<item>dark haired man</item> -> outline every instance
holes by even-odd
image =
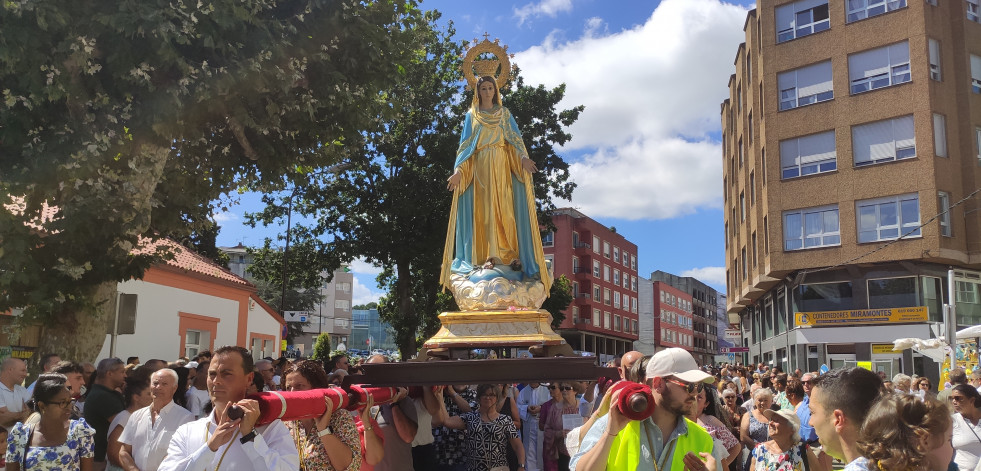
[[[68,385],[71,392],[71,398],[76,399],[85,393],[85,380],[83,375],[84,371],[79,364],[67,361],[61,361],[56,364],[52,370],[53,373],[65,375],[68,381]],[[71,418],[74,420],[82,417],[82,410],[78,402],[74,402]]]
[[[280,420],[261,426],[255,426],[260,413],[258,401],[245,399],[246,390],[254,377],[253,359],[248,351],[241,347],[227,346],[218,349],[212,358],[207,373],[207,386],[214,408],[211,414],[198,420],[180,426],[170,442],[166,458],[160,466],[160,470],[174,471],[211,470],[241,470],[296,471],[300,465],[298,451],[288,430]],[[244,410],[244,417],[233,420],[228,417],[228,410],[234,405]]]
[[[854,367],[833,370],[813,380],[809,405],[811,415],[809,423],[814,428],[826,453],[837,459],[848,463],[844,470],[849,471],[865,470],[865,458],[861,456],[857,444],[859,434],[867,413],[880,396],[882,381],[877,374],[863,368]]]
[[[46,353],[40,358],[40,363],[42,370],[40,374],[51,373],[56,364],[62,361],[60,357],[57,353]],[[36,380],[27,387],[28,392],[33,393],[34,388],[36,384]]]
[[[108,442],[108,428],[116,414],[125,409],[125,402],[123,396],[117,391],[124,385],[126,375],[124,363],[118,358],[107,358],[98,362],[95,381],[88,393],[83,410],[83,415],[86,422],[95,429],[96,433],[94,439],[95,462],[100,464],[105,462]]]

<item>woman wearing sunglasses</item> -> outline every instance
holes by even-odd
[[[953,388],[948,398],[953,408],[956,412],[953,416],[953,433],[952,444],[956,452],[954,460],[960,470],[975,470],[981,457],[981,394],[975,387],[968,384],[959,384]]]
[[[93,466],[95,430],[82,419],[71,420],[73,401],[66,376],[59,374],[42,374],[36,383],[32,400],[35,411],[39,413],[40,419],[36,424],[30,425],[19,423],[11,431],[6,454],[6,471],[69,470],[91,471]]]
[[[449,416],[443,398],[443,388],[437,388],[436,392],[440,410],[437,417],[433,418],[433,426],[441,425],[451,429],[466,430],[465,452],[469,471],[508,471],[506,450],[509,444],[514,450],[520,464],[525,462],[524,449],[515,424],[508,416],[500,414],[497,410],[498,394],[497,386],[489,384],[482,384],[477,387],[478,410],[466,413],[459,416]],[[524,465],[519,465],[519,469],[524,469]]]

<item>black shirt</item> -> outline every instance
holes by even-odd
[[[108,440],[108,429],[113,416],[125,409],[124,399],[121,393],[98,384],[94,384],[87,395],[83,413],[86,422],[95,429],[95,462],[105,462]]]

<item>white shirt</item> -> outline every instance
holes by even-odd
[[[207,439],[218,429],[213,413],[205,417],[185,424],[179,427],[170,442],[166,457],[160,467],[159,471],[215,471],[215,467],[221,459],[220,470],[231,471],[296,471],[300,465],[298,452],[290,432],[280,420],[256,428],[257,435],[253,441],[242,444],[237,436],[214,452],[207,446]]]
[[[210,397],[207,390],[200,390],[193,386],[191,386],[185,394],[187,401],[187,409],[193,414],[195,419],[199,419],[205,415],[204,408],[210,401]]]
[[[411,444],[412,447],[427,445],[434,443],[435,439],[432,433],[432,418],[425,406],[424,400],[421,398],[412,398],[407,401],[400,401],[399,405],[406,417],[417,423],[417,432]]]
[[[534,421],[536,430],[539,418],[538,414],[532,415],[528,413],[528,406],[539,406],[550,399],[550,395],[547,387],[541,385],[537,388],[532,388],[529,384],[519,392],[517,402],[519,413],[523,424],[528,421]]]
[[[21,412],[26,405],[26,402],[31,399],[31,394],[26,388],[19,384],[15,384],[12,389],[0,382],[0,407],[6,407],[8,412]]]
[[[952,444],[956,452],[954,458],[954,462],[958,465],[958,469],[970,471],[974,470],[978,464],[981,457],[981,427],[981,421],[976,425],[971,425],[959,412],[952,415],[953,429]]]
[[[132,446],[132,455],[136,465],[140,470],[147,471],[157,469],[166,456],[171,438],[180,426],[194,420],[193,414],[171,401],[161,409],[155,422],[152,419],[151,411],[152,405],[133,412],[127,422],[119,439],[119,443]]]

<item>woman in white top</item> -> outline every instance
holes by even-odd
[[[126,379],[124,387],[124,397],[128,408],[120,412],[114,417],[108,429],[107,466],[105,471],[123,471],[119,458],[119,452],[122,446],[118,440],[131,414],[139,409],[149,406],[153,400],[148,379],[144,374],[131,373]]]
[[[962,384],[954,387],[948,398],[956,412],[953,416],[953,430],[952,445],[956,451],[954,461],[960,470],[971,471],[977,469],[981,455],[981,395],[976,388],[967,384]]]

